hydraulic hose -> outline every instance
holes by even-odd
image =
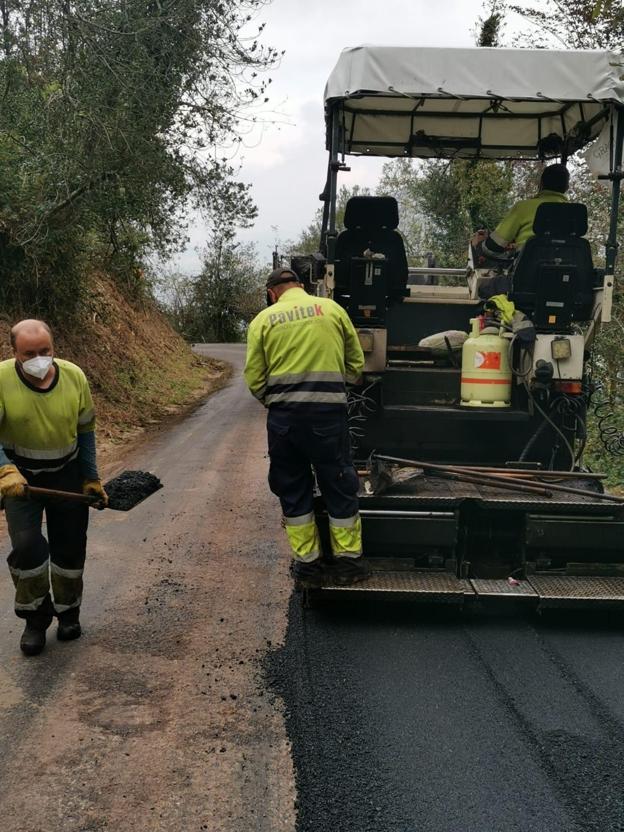
[[[532,448],[547,426],[548,426],[548,422],[544,419],[538,426],[527,442],[519,457],[519,461],[523,462],[526,461],[529,453]]]

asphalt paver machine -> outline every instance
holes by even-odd
[[[327,586],[321,592],[410,593],[418,599],[463,603],[491,597],[520,598],[537,606],[624,603],[624,509],[623,500],[604,492],[601,477],[581,467],[586,432],[592,346],[599,327],[611,321],[624,131],[624,60],[609,52],[494,49],[387,48],[366,46],[344,50],[325,88],[326,137],[329,156],[319,255],[293,258],[292,262],[312,292],[332,297],[346,308],[358,330],[367,361],[361,386],[349,392],[349,409],[359,473],[364,552],[374,570],[369,580],[351,587]],[[594,142],[602,148],[603,179],[611,191],[611,216],[603,268],[595,268],[586,235],[587,215],[584,205],[555,205],[536,216],[535,237],[509,263],[488,262],[471,250],[467,266],[455,269],[409,268],[399,226],[397,202],[392,196],[352,198],[346,208],[343,231],[336,232],[336,202],[341,172],[348,171],[348,156],[431,159],[565,161]],[[483,321],[484,299],[501,290],[533,325],[537,335],[531,343],[494,331],[494,342],[504,337],[503,347],[477,343],[463,362],[446,335],[436,351],[426,339],[438,333],[481,333],[472,321]],[[319,497],[317,515],[322,532],[327,515]]]

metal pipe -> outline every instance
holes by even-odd
[[[612,194],[609,235],[605,244],[606,258],[606,265],[605,269],[606,275],[613,275],[614,271],[618,248],[617,236],[621,183],[622,149],[624,141],[624,110],[619,108],[614,112],[617,112],[617,122],[615,134],[615,150],[613,158],[613,166],[608,178],[612,183]]]
[[[502,475],[510,475],[536,477],[571,478],[578,479],[578,478],[603,480],[607,478],[607,474],[588,472],[551,471],[540,469],[527,469],[505,468],[474,466],[461,466],[464,470]]]
[[[438,476],[485,487],[496,488],[521,492],[537,496],[551,497],[552,493],[549,486],[548,488],[540,486],[510,481],[510,478],[501,478],[480,474],[474,474],[466,473],[451,469],[439,469],[435,471]]]
[[[481,474],[447,466],[375,454],[375,458],[425,470],[430,470],[443,476],[453,479],[479,485],[500,487],[504,490],[513,490],[545,496],[551,496],[550,487],[509,481],[509,478],[502,478],[491,475]]]
[[[461,465],[461,471],[488,474],[498,474],[499,476],[534,477],[543,482],[542,478],[565,479],[606,480],[608,474],[596,474],[592,471],[545,471],[540,468],[531,469],[529,468],[499,468],[476,465]],[[357,472],[365,477],[369,472],[367,471]],[[549,485],[548,481],[544,484]]]
[[[614,495],[595,492],[584,489],[577,488],[549,482],[544,484],[551,492],[555,492],[607,500],[624,505],[624,498],[620,498]],[[492,481],[499,483],[505,482],[509,483],[512,480],[519,482],[518,476],[504,476],[489,474],[487,475],[481,475],[488,477]],[[526,486],[532,489],[535,487],[523,480]],[[459,471],[464,469],[459,469],[451,468],[452,471]]]
[[[375,454],[375,458],[417,468],[435,471],[442,474],[453,473],[465,476],[467,469],[450,466],[444,466],[418,461]],[[547,483],[548,490],[588,497],[596,499],[607,500],[620,504],[624,504],[624,499],[611,494],[603,494],[553,483]],[[474,473],[473,475],[501,487],[510,486],[519,490],[527,490],[534,491],[538,489],[543,490],[541,486],[529,484],[525,482],[517,485],[510,483],[511,476],[503,477],[492,474],[485,474],[481,475]],[[484,485],[489,484],[483,481]]]
[[[328,170],[325,184],[323,192],[320,194],[319,199],[323,201],[323,206],[321,230],[319,245],[319,250],[327,257],[327,234],[329,218],[330,192],[330,166],[328,162]]]
[[[340,125],[338,115],[338,108],[336,107],[332,110],[331,121],[331,144],[328,175],[328,194],[329,200],[328,227],[326,239],[327,259],[329,264],[333,264],[335,259],[335,247],[337,234],[336,225],[337,176],[338,174],[338,152],[340,137]]]

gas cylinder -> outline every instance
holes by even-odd
[[[492,327],[488,327],[481,332],[481,318],[475,318],[470,321],[472,328],[470,337],[465,341],[462,351],[461,394],[461,405],[476,407],[509,407],[511,402],[511,394],[512,374],[509,362],[509,341],[500,335],[499,331]]]

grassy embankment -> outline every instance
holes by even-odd
[[[57,356],[76,362],[88,376],[96,403],[98,422],[97,432],[99,450],[107,457],[115,456],[115,448],[139,437],[165,420],[181,413],[224,384],[229,376],[229,366],[213,359],[200,358],[192,353],[188,344],[177,334],[154,304],[147,302],[137,306],[128,301],[111,280],[97,275],[91,281],[77,321],[63,329],[55,327],[55,347]],[[0,320],[0,359],[10,357],[9,330],[12,322],[4,316]]]

